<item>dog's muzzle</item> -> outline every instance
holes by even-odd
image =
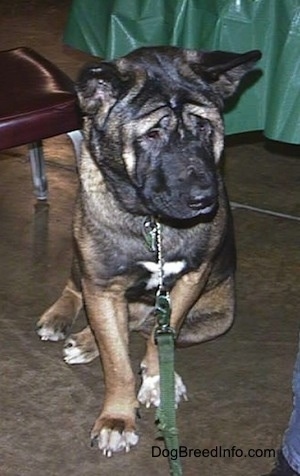
[[[148,180],[144,187],[143,194],[144,201],[151,214],[164,218],[182,220],[195,218],[199,216],[212,214],[217,210],[218,204],[218,187],[216,177],[214,173],[197,174],[194,169],[190,169],[185,175],[184,180],[174,174],[169,174],[162,177],[160,175],[155,181],[153,178]]]
[[[186,172],[186,187],[187,191],[186,202],[188,207],[194,211],[203,214],[207,214],[212,212],[216,206],[217,202],[217,190],[215,186],[215,179],[214,174],[197,174],[197,172],[193,166],[188,166]]]

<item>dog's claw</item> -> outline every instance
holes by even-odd
[[[107,449],[104,449],[103,451],[103,455],[109,458],[112,456],[112,451]]]

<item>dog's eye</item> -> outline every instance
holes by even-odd
[[[151,129],[144,135],[149,139],[156,140],[160,138],[161,137],[161,133],[160,133],[159,129],[155,128]]]
[[[205,131],[209,130],[210,124],[208,120],[203,118],[199,116],[195,116],[196,118],[196,125],[199,131]]]
[[[193,126],[195,130],[195,131],[203,133],[210,134],[211,130],[211,124],[209,120],[200,116],[194,114],[190,114],[189,117],[190,121]]]
[[[198,129],[202,131],[206,131],[209,127],[209,121],[200,117],[198,117],[197,125]]]

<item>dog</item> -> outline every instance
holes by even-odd
[[[36,330],[43,340],[58,340],[67,338],[64,348],[64,360],[70,364],[89,362],[100,354],[104,372],[106,390],[102,410],[93,427],[91,437],[106,457],[123,450],[127,452],[137,444],[136,415],[139,404],[159,406],[159,370],[157,348],[154,341],[155,317],[153,310],[160,272],[155,253],[148,247],[145,238],[145,226],[153,221],[161,226],[162,271],[165,289],[171,294],[171,327],[175,330],[177,346],[188,346],[212,339],[226,332],[232,326],[235,306],[234,288],[235,252],[233,227],[229,204],[219,166],[224,144],[224,131],[222,113],[225,101],[235,93],[243,76],[252,68],[262,55],[256,50],[241,54],[218,51],[208,52],[172,47],[144,47],[112,62],[102,61],[84,68],[77,83],[77,92],[84,119],[82,152],[78,165],[80,183],[74,219],[74,256],[71,275],[59,299],[41,316]],[[129,331],[140,331],[147,339],[146,353],[141,365],[142,384],[136,397],[135,380],[128,354]],[[84,305],[90,326],[79,333],[70,335],[71,326]],[[180,376],[175,372],[175,403],[186,397],[186,388]]]

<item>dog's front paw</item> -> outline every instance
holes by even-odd
[[[99,351],[94,337],[90,328],[91,327],[87,327],[78,333],[70,335],[66,341],[63,350],[64,361],[69,364],[75,364],[88,363],[95,359],[99,355]]]
[[[138,401],[143,404],[148,408],[152,405],[159,408],[160,402],[160,376],[156,375],[152,376],[147,374],[147,371],[144,367],[142,370],[142,384],[138,393]],[[177,409],[177,407],[182,398],[187,401],[187,393],[186,387],[183,382],[181,377],[175,372],[174,376],[175,380],[175,405]]]
[[[104,456],[111,457],[114,453],[122,451],[129,452],[131,448],[137,444],[139,439],[138,435],[137,435],[134,422],[129,419],[123,418],[116,418],[102,417],[97,420],[92,431],[91,436],[92,446],[97,445],[102,452]]]

